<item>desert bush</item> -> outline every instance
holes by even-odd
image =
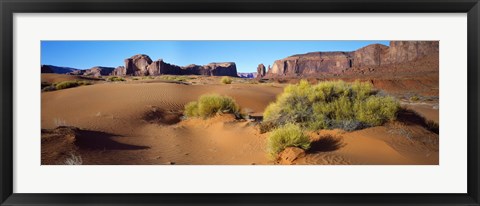
[[[234,114],[238,117],[241,116],[240,112],[240,108],[236,102],[231,97],[214,94],[206,94],[208,95],[203,95],[196,101],[191,102],[185,105],[185,109],[184,114],[187,117],[198,117],[207,118],[215,115],[219,113],[230,113]]]
[[[368,125],[372,126],[376,126],[380,125],[389,120],[394,120],[399,109],[399,105],[394,98],[389,96],[385,97],[371,96],[366,99],[362,102],[356,104],[354,109],[357,113],[356,114],[357,119],[362,122],[366,123]]]
[[[304,134],[300,126],[292,123],[287,123],[289,124],[284,125],[273,130],[268,137],[267,142],[267,151],[271,157],[276,157],[278,153],[279,153],[288,147],[298,147],[306,150],[310,148],[310,144],[311,142],[308,136]]]
[[[221,78],[221,83],[226,84],[231,84],[233,80],[231,80],[233,79],[227,76],[225,76]]]
[[[198,112],[198,102],[196,101],[192,101],[194,102],[190,102],[185,105],[184,115],[188,117],[196,117],[200,116]]]
[[[300,126],[311,130],[339,128],[349,131],[365,127],[380,125],[389,120],[395,120],[399,106],[398,102],[391,97],[378,95],[371,84],[357,81],[353,83],[346,83],[342,81],[331,81],[321,82],[313,86],[303,79],[299,84],[287,86],[282,94],[278,96],[276,102],[270,104],[266,109],[264,113],[264,124],[270,125],[266,128],[274,128],[291,122],[299,124]]]
[[[161,79],[173,81],[179,81],[183,82],[188,80],[191,79],[192,79],[192,78],[184,76],[176,76],[168,75],[164,75],[160,77],[162,78]]]
[[[92,84],[88,81],[82,80],[77,80],[75,81],[65,81],[57,83],[54,84],[56,90],[60,90],[63,89],[76,87],[84,85],[88,85]]]
[[[107,80],[108,81],[112,82],[119,81],[125,81],[125,79],[121,77],[115,76],[110,76],[112,77],[108,77]]]
[[[410,97],[410,101],[411,101],[415,102],[420,100],[420,97],[415,95],[414,95]]]
[[[144,76],[143,75],[142,80],[148,80],[155,79],[155,77],[151,76]]]
[[[62,82],[55,84],[55,86],[57,90],[69,88],[80,86],[78,83],[79,82],[73,81],[66,81]]]

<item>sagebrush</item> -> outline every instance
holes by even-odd
[[[226,84],[231,84],[233,80],[231,80],[233,79],[227,76],[225,76],[221,78],[221,83]]]
[[[198,101],[194,101],[189,103],[185,105],[184,115],[187,117],[199,117],[206,118],[211,117],[219,113],[228,113],[235,114],[235,116],[239,117],[241,116],[240,112],[240,108],[233,98],[226,96],[215,94],[207,94],[199,97]]]
[[[276,102],[270,104],[266,109],[264,113],[264,128],[270,129],[290,123],[295,123],[306,129],[313,130],[339,128],[350,131],[366,127],[381,125],[387,121],[396,119],[396,116],[399,109],[399,104],[393,97],[381,95],[376,91],[370,83],[357,81],[353,83],[348,83],[341,81],[327,81],[312,85],[303,79],[299,84],[287,86],[282,94],[278,96]]]
[[[91,85],[91,82],[83,80],[77,80],[75,81],[65,81],[57,83],[53,83],[55,84],[51,85],[55,87],[55,90],[59,90],[64,89],[76,87],[84,85]],[[49,89],[45,91],[52,91],[53,89],[54,88],[49,88]]]
[[[126,81],[124,78],[116,76],[110,76],[112,77],[108,77],[107,80],[108,81],[112,82],[121,81]]]
[[[287,123],[289,124],[284,125],[273,130],[269,135],[267,141],[267,150],[269,154],[274,159],[277,155],[279,153],[288,147],[297,147],[301,148],[305,150],[309,149],[311,142],[308,136],[303,132],[301,127],[297,125],[292,123]]]

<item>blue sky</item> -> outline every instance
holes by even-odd
[[[190,64],[197,64],[202,65],[214,62],[236,62],[238,72],[255,72],[258,64],[262,63],[267,67],[277,60],[296,54],[319,51],[353,51],[369,44],[378,43],[388,45],[390,41],[41,41],[41,64],[45,64],[70,67],[81,69],[87,69],[96,66],[116,67],[125,65],[123,60],[136,54],[146,54],[154,61],[162,58],[165,62],[182,66]]]

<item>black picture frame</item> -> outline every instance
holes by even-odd
[[[1,205],[224,205],[228,204],[241,205],[380,205],[479,205],[479,128],[479,67],[479,20],[480,6],[478,0],[411,0],[407,1],[395,0],[340,0],[336,1],[324,0],[219,0],[88,0],[81,1],[77,0],[0,0],[1,20],[0,56],[1,68],[0,111],[1,115],[0,134],[1,161],[0,182]],[[339,13],[467,13],[468,35],[468,170],[468,188],[466,194],[285,194],[29,194],[13,193],[13,117],[13,110],[15,106],[13,100],[13,14],[18,13],[118,13],[154,13],[158,12],[173,13],[201,12],[226,13],[254,13],[258,12],[275,13],[304,13],[308,12]]]

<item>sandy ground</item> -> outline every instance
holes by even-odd
[[[84,164],[204,164],[211,165],[234,164],[274,164],[266,155],[265,146],[268,133],[261,134],[255,122],[244,120],[236,120],[231,116],[225,115],[206,120],[200,119],[180,119],[181,113],[185,104],[196,99],[202,94],[211,93],[223,94],[233,97],[244,110],[259,116],[268,104],[274,101],[277,95],[283,91],[283,87],[272,84],[258,84],[236,83],[230,85],[212,84],[197,84],[191,85],[165,82],[152,80],[103,83],[50,92],[42,92],[42,129],[52,129],[64,125],[80,128],[77,147]],[[297,164],[438,164],[438,134],[428,130],[422,125],[406,120],[392,123],[379,127],[374,127],[352,132],[346,132],[338,130],[311,133],[312,149],[307,152],[307,156],[296,161]],[[42,135],[42,164],[62,164],[60,158],[49,158],[55,156],[66,156],[69,151],[55,148],[66,148],[69,143],[50,135]],[[438,123],[438,104],[405,104],[407,108],[415,111],[428,119]],[[49,81],[57,81],[62,78],[71,78],[53,75]],[[43,142],[49,143],[50,147],[44,147]],[[50,142],[56,142],[57,146],[51,146]]]

